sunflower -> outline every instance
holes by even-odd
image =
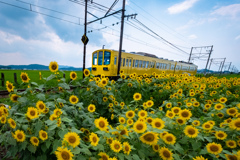
[[[154,144],[153,146],[152,144],[152,147],[155,152],[159,152],[160,146],[158,144]]]
[[[136,93],[133,95],[133,99],[136,101],[137,101],[141,100],[142,96],[140,93]]]
[[[223,118],[224,116],[224,114],[222,113],[218,113],[216,114],[219,118]]]
[[[135,112],[131,110],[130,110],[126,112],[126,116],[127,118],[131,118],[135,117]]]
[[[125,124],[126,121],[124,117],[119,117],[119,120],[120,124]]]
[[[153,118],[151,117],[149,117],[146,119],[147,123],[152,124]]]
[[[173,119],[175,117],[175,113],[171,111],[168,110],[166,114],[166,118],[167,117],[171,119]]]
[[[227,135],[224,131],[216,131],[215,136],[217,139],[222,140],[226,139]]]
[[[10,119],[9,117],[8,122],[11,128],[15,129],[16,127],[16,123],[11,117]]]
[[[138,112],[139,119],[140,118],[146,118],[148,114],[148,112],[144,110],[142,110]]]
[[[205,104],[204,108],[205,106],[205,110],[206,108],[207,110],[211,108],[211,104]]]
[[[75,80],[77,79],[77,73],[73,71],[71,72],[70,73],[70,79]]]
[[[161,149],[160,147],[159,153],[160,157],[164,160],[173,160],[172,153],[168,148],[162,147]]]
[[[166,106],[167,108],[171,108],[172,107],[172,103],[167,103]]]
[[[15,87],[14,88],[13,83],[11,83],[8,81],[6,81],[6,87],[8,91],[8,92],[12,92],[13,91]]]
[[[158,140],[158,134],[153,132],[147,132],[143,134],[142,134],[140,138],[141,141],[146,144],[152,145],[157,144]]]
[[[198,134],[198,129],[192,126],[189,125],[185,127],[184,131],[185,135],[189,137],[190,138],[196,138]]]
[[[212,143],[208,143],[206,146],[207,150],[209,153],[217,155],[221,153],[223,149],[222,148],[221,144],[218,144],[214,142]]]
[[[92,132],[89,137],[90,141],[92,146],[97,146],[99,141],[99,137],[97,136],[98,135]]]
[[[32,107],[28,107],[27,113],[27,117],[31,120],[39,117],[38,110],[36,108]]]
[[[107,138],[106,142],[107,144],[111,144],[113,142],[113,138],[111,137],[109,138]]]
[[[179,114],[180,118],[183,118],[187,120],[191,118],[192,114],[191,111],[190,111],[186,109],[182,110],[181,110]]]
[[[200,103],[198,102],[193,102],[193,106],[195,107],[199,107]]]
[[[69,99],[69,100],[71,104],[75,104],[78,103],[79,100],[77,96],[73,95],[71,95]]]
[[[151,100],[148,100],[146,103],[146,104],[148,108],[153,106],[154,104],[155,103]]]
[[[209,160],[204,158],[205,157],[199,156],[195,156],[197,157],[193,158],[193,160]]]
[[[225,155],[227,159],[228,160],[239,160],[239,155],[235,154],[234,156],[234,154],[230,155],[229,154],[225,154]]]
[[[240,129],[240,118],[239,118],[232,120],[230,124],[229,125],[230,128],[232,129],[236,129],[238,132]]]
[[[187,108],[188,107],[191,107],[193,105],[191,104],[193,103],[190,102],[186,103]]]
[[[211,130],[212,129],[214,125],[210,124],[212,123],[206,122],[202,125],[202,128],[205,130]]]
[[[57,160],[72,160],[73,156],[72,152],[66,148],[60,147],[59,148],[58,146],[57,151],[55,151],[55,154],[57,158]]]
[[[128,126],[133,125],[133,120],[132,119],[128,119],[127,121],[127,125],[130,125]]]
[[[53,61],[51,62],[50,62],[49,66],[49,70],[52,72],[57,72],[58,71],[58,67],[59,67],[57,62]]]
[[[20,130],[16,130],[14,134],[14,138],[19,142],[23,142],[24,141],[26,137],[24,131]]]
[[[24,83],[28,83],[30,79],[29,78],[27,73],[23,72],[21,72],[21,76],[20,74],[21,79]]]
[[[176,142],[176,138],[173,134],[169,133],[167,133],[164,137],[163,139],[165,143],[170,144],[175,144]]]
[[[121,79],[126,79],[126,75],[124,74],[122,74],[120,75]]]
[[[228,109],[226,110],[228,111],[226,111],[228,115],[233,116],[234,117],[238,112],[237,108],[233,107]]]
[[[106,102],[108,101],[108,98],[107,97],[103,97],[103,101]]]
[[[99,83],[104,87],[108,84],[108,80],[106,78],[102,78],[101,82]]]
[[[16,94],[11,94],[11,97],[10,98],[12,102],[17,102],[17,99],[21,96],[19,96]]]
[[[46,106],[44,102],[42,101],[38,101],[36,104],[37,109],[38,107],[39,112],[44,112],[44,111],[46,108]]]
[[[176,114],[174,115],[178,115],[181,110],[182,109],[178,107],[174,107],[170,110],[174,113]]]
[[[193,126],[199,126],[200,125],[200,121],[198,120],[194,120],[192,123]]]
[[[62,113],[61,109],[57,108],[58,109],[54,109],[54,116],[55,114],[58,118]]]
[[[125,104],[126,103],[122,102],[120,104],[121,107],[125,106]]]
[[[113,107],[113,103],[109,103],[108,107],[109,106],[111,109]]]
[[[230,148],[236,148],[237,147],[237,143],[233,140],[230,140],[226,141],[226,146]]]
[[[220,103],[226,103],[227,102],[227,98],[223,97],[222,96],[219,100]]]
[[[2,116],[1,118],[0,116],[1,123],[4,124],[5,124],[7,120],[6,121],[6,116]]]
[[[67,142],[68,142],[68,144],[74,148],[80,144],[80,140],[81,140],[77,133],[73,132],[68,132],[68,133],[64,135],[64,139],[63,140]]]
[[[117,140],[113,140],[113,141],[110,145],[111,149],[115,152],[117,153],[122,150],[122,144]]]
[[[135,122],[133,126],[134,131],[138,133],[143,133],[147,128],[147,124],[144,122],[138,120],[138,121]]]
[[[38,146],[39,145],[39,141],[37,137],[32,137],[30,138],[30,142],[31,142],[33,146]]]
[[[94,112],[96,108],[94,104],[90,104],[88,107],[88,111],[90,112]]]
[[[181,118],[177,118],[176,121],[179,125],[184,125],[186,123],[186,119]]]
[[[57,119],[57,116],[55,114],[51,114],[53,115],[50,115],[49,119],[52,121]]]
[[[98,154],[101,158],[98,160],[109,160],[109,155],[105,154],[107,153],[101,152]]]
[[[153,128],[156,128],[161,130],[162,129],[163,129],[165,125],[163,124],[165,123],[162,119],[158,118],[154,118],[156,119],[153,119],[152,124],[151,124]]]
[[[46,131],[40,130],[39,133],[39,138],[44,141],[48,139],[48,135]]]
[[[224,107],[224,105],[220,103],[218,103],[214,105],[214,108],[217,110],[222,110]]]
[[[129,155],[131,151],[131,147],[129,143],[128,142],[124,142],[123,145],[123,152],[128,155]]]
[[[97,128],[103,131],[105,131],[107,129],[108,123],[107,119],[106,119],[102,117],[101,117],[97,119],[95,119],[94,123]]]

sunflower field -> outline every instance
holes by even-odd
[[[231,78],[203,77],[199,78],[185,74],[181,75],[166,75],[165,73],[139,76],[134,73],[128,77],[122,72],[121,78],[116,81],[110,80],[103,75],[96,77],[92,76],[89,70],[84,70],[85,78],[81,80],[76,79],[78,75],[74,72],[70,73],[71,82],[57,74],[58,66],[57,62],[50,62],[49,69],[53,74],[48,77],[43,77],[44,83],[40,85],[34,82],[29,82],[29,78],[27,73],[20,74],[24,85],[28,85],[27,90],[18,93],[11,82],[6,82],[6,88],[10,93],[9,100],[0,106],[0,147],[5,149],[5,156],[0,158],[48,160],[50,159],[65,160],[162,160],[215,160],[219,159],[240,160],[240,78]],[[54,80],[58,82],[58,87],[53,87],[44,84]],[[69,86],[75,86],[74,90]]]

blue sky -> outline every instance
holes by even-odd
[[[211,58],[226,58],[225,69],[228,69],[230,62],[238,69],[240,69],[240,0],[230,0],[226,1],[220,0],[173,0],[169,1],[157,0],[145,1],[147,0],[126,0],[126,15],[137,14],[136,19],[132,18],[125,18],[124,31],[123,49],[129,52],[145,52],[154,54],[160,57],[178,61],[180,60],[187,61],[192,47],[209,46],[213,45],[213,50]],[[84,31],[84,11],[83,0],[78,0],[79,4],[66,0],[0,0],[0,65],[8,65],[39,64],[48,65],[52,61],[57,61],[60,65],[64,65],[78,67],[82,67],[83,53],[83,45],[81,41],[81,37]],[[103,19],[101,24],[99,21],[88,25],[88,32],[89,42],[87,46],[86,67],[91,67],[91,55],[93,51],[102,48],[103,44],[106,48],[119,50],[120,22],[121,13],[116,15]],[[104,16],[106,12],[104,6],[108,8],[113,4],[114,0],[92,0],[95,3],[89,4],[88,11],[98,17]],[[218,71],[220,63],[224,59],[215,59],[210,68]],[[201,60],[194,58],[193,62],[201,68],[205,68],[206,64],[206,60]],[[110,13],[121,9],[122,5],[122,0],[120,0]],[[154,34],[161,37],[169,42],[168,44],[160,38],[153,38]],[[88,14],[88,21],[96,19],[92,15]],[[154,32],[153,34],[139,23],[143,24]],[[203,48],[202,53],[206,52],[210,48]],[[200,49],[194,51],[196,57]],[[173,44],[178,48],[172,47],[169,43]],[[52,18],[46,15],[52,16],[57,18]],[[30,3],[32,11],[30,11]]]

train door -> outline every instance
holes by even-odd
[[[126,59],[126,73],[127,75],[131,74],[132,64],[132,58],[128,57]]]

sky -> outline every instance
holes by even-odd
[[[125,15],[129,15],[124,20],[123,44],[122,49],[128,52],[143,52],[150,53],[163,58],[176,61],[188,61],[192,48],[192,55],[191,62],[197,65],[199,69],[205,68],[210,51],[212,46],[212,51],[208,65],[213,70],[218,71],[225,58],[223,70],[240,69],[240,0],[173,0],[169,1],[161,0],[126,0],[125,11]],[[0,0],[0,65],[18,65],[39,64],[48,65],[52,61],[56,61],[60,65],[78,67],[83,67],[83,44],[80,39],[84,33],[84,0]],[[89,41],[86,47],[86,67],[91,67],[92,55],[94,51],[102,48],[119,50],[119,46],[121,21],[121,12],[101,20],[87,24],[87,34]],[[90,22],[105,15],[114,2],[114,0],[88,0],[88,7],[87,22]],[[122,0],[118,0],[108,15],[122,8]]]

